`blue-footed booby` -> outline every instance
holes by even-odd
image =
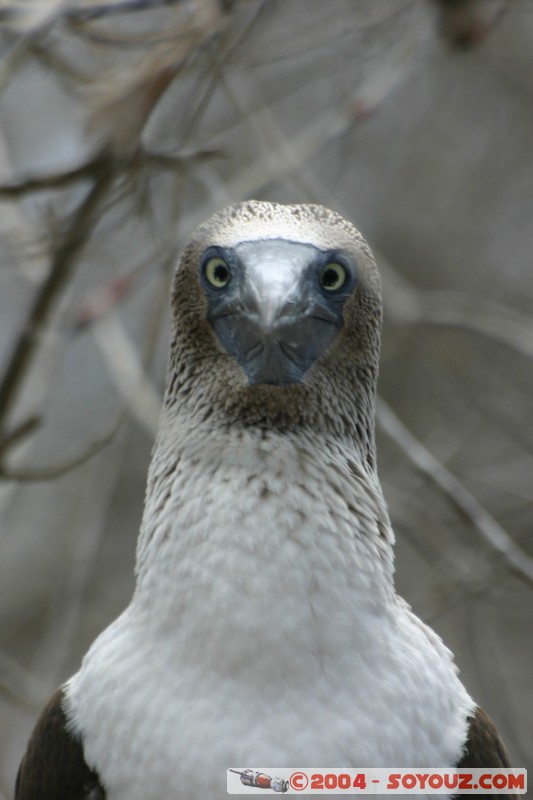
[[[196,229],[181,255],[172,290],[172,335],[165,397],[150,469],[136,564],[136,587],[129,607],[94,641],[77,673],[56,692],[40,717],[19,770],[15,800],[225,800],[227,768],[233,767],[496,767],[510,764],[495,727],[463,687],[449,650],[394,592],[394,537],[376,468],[374,425],[382,313],[380,278],[371,250],[356,228],[339,214],[317,205],[287,205],[250,201],[225,208]]]

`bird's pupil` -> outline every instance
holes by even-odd
[[[214,270],[214,278],[217,283],[225,283],[228,277],[228,271],[226,267],[222,264],[218,264]]]
[[[324,273],[322,279],[324,287],[330,288],[338,283],[340,277],[336,270],[329,268]]]

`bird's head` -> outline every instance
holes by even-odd
[[[166,401],[168,405],[196,403],[199,412],[209,416],[215,411],[248,424],[347,428],[344,433],[354,434],[362,403],[373,418],[373,402],[378,369],[382,308],[379,275],[370,249],[353,225],[334,212],[317,205],[287,205],[251,201],[226,208],[198,227],[183,251],[175,279],[172,301],[174,328]]]

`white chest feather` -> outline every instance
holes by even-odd
[[[316,452],[287,440],[252,442],[244,435],[232,445],[210,438],[210,449],[182,448],[180,462],[174,466],[170,452],[155,460],[139,549],[138,586],[130,607],[94,644],[68,689],[68,717],[83,737],[86,760],[99,771],[110,800],[199,800],[224,798],[226,769],[232,766],[266,767],[445,766],[457,762],[466,733],[466,714],[473,704],[458,680],[447,650],[393,595],[391,545],[386,539],[387,518],[377,484],[353,476],[341,451]]]

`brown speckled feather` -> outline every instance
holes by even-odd
[[[33,732],[18,772],[15,791],[15,800],[105,800],[106,795],[95,772],[90,769],[84,759],[81,743],[66,727],[66,718],[62,706],[63,692],[60,688],[52,697],[42,713]]]

